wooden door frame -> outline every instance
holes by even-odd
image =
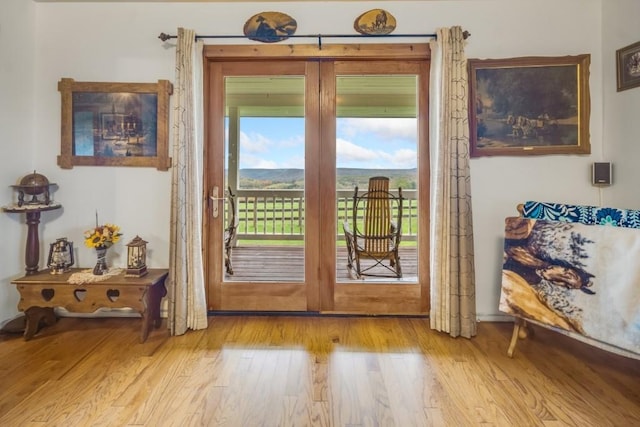
[[[204,89],[206,93],[225,93],[220,81],[210,82],[210,68],[231,61],[290,61],[295,60],[318,61],[318,68],[308,67],[304,75],[315,75],[317,81],[321,67],[328,67],[327,60],[425,61],[427,77],[430,57],[429,44],[373,44],[322,45],[321,49],[318,45],[206,45],[203,52],[205,76]],[[306,238],[305,255],[306,311],[325,312],[342,312],[343,305],[335,306],[335,263],[336,244],[334,239],[321,239],[318,230],[331,224],[309,224],[306,228],[319,235]],[[335,190],[335,172],[333,176],[333,185],[318,186],[319,168],[328,167],[335,171],[335,146],[332,153],[320,153],[318,144],[310,144],[304,155],[320,159],[318,168],[305,168],[305,180],[313,190],[307,197],[307,209],[315,214],[307,215],[310,221],[332,221],[335,227],[335,215],[324,215],[322,200],[332,199],[336,194],[326,194],[330,189]],[[222,227],[211,226],[211,206],[208,195],[213,185],[223,188],[224,171],[219,168],[204,168],[205,211],[203,216],[204,248],[210,247],[210,242],[222,242]],[[420,215],[420,249],[429,253],[429,183],[427,178],[425,185],[419,185],[419,198],[422,202],[420,210],[427,215]],[[413,301],[416,313],[427,314],[429,305],[429,262],[419,263],[420,301]],[[225,123],[209,120],[204,134],[204,151],[205,165],[215,164],[215,153],[209,148],[212,138],[220,138],[220,128]],[[311,122],[305,128],[306,137],[335,137],[335,120],[322,122]],[[216,262],[213,251],[205,251],[205,282],[210,283],[209,273],[222,278],[222,262]],[[220,97],[210,97],[204,107],[205,117],[224,117],[224,100]],[[326,81],[320,89],[307,95],[317,97],[315,102],[324,101],[335,95],[335,87],[327,86]],[[210,292],[207,285],[207,299],[209,310],[219,309],[222,303],[220,292]],[[426,147],[419,147],[419,163],[429,177],[429,150],[427,142]],[[420,113],[428,112],[428,81],[421,79],[425,95],[418,100]],[[428,141],[428,119],[419,120],[419,141]],[[282,291],[295,293],[295,288],[287,287]],[[309,104],[305,100],[305,115]],[[331,156],[334,163],[329,167]],[[320,287],[321,282],[329,285]]]
[[[322,276],[322,283],[328,283],[327,289],[323,289],[322,309],[327,312],[340,313],[395,314],[427,314],[429,310],[430,273],[429,250],[430,223],[429,219],[430,205],[430,177],[429,134],[428,117],[429,59],[412,60],[401,58],[394,61],[376,60],[359,61],[339,60],[331,62],[331,68],[322,74],[322,93],[329,99],[336,98],[335,76],[344,75],[414,75],[418,76],[418,89],[417,110],[423,118],[418,120],[418,208],[419,212],[418,235],[418,257],[425,258],[426,262],[418,262],[418,286],[413,283],[396,282],[391,280],[387,283],[366,283],[341,282],[336,280],[335,269],[327,256],[322,256],[321,263],[326,263],[321,272],[332,271]],[[335,123],[336,111],[335,102],[328,102],[321,114],[323,126],[322,139],[326,141],[336,137]],[[327,147],[322,159],[321,173],[331,170],[333,172],[321,175],[323,180],[336,179],[336,155],[335,146]],[[321,218],[326,222],[330,222],[324,230],[337,229],[335,213],[327,210],[335,205],[325,203],[327,211],[322,212]],[[333,249],[333,259],[335,259],[336,240],[325,239],[321,241],[323,255]],[[335,194],[329,194],[328,190],[321,196],[323,200],[330,200]],[[332,190],[336,191],[334,181]]]
[[[317,311],[318,281],[308,276],[316,273],[318,269],[317,240],[320,233],[310,234],[305,241],[305,254],[310,250],[315,256],[305,255],[305,277],[304,282],[293,282],[271,283],[267,286],[260,282],[224,282],[222,268],[223,216],[212,220],[212,203],[219,203],[208,198],[203,217],[203,245],[205,265],[205,278],[208,310],[243,311]],[[211,90],[215,93],[225,94],[224,76],[281,75],[315,75],[315,79],[305,78],[305,92],[318,93],[317,64],[295,59],[285,62],[273,61],[265,62],[259,67],[247,66],[247,61],[229,59],[225,61],[205,61],[205,90]],[[205,132],[204,154],[205,158],[204,178],[205,188],[219,187],[219,195],[224,185],[224,162],[217,160],[224,155],[224,120],[225,104],[223,96],[210,96],[204,110],[206,116],[217,120],[210,120]],[[317,126],[312,119],[305,126],[305,136],[310,143],[305,144],[305,155],[315,159],[317,155],[311,150],[318,145]],[[305,168],[305,187],[317,187],[317,164]],[[312,213],[318,204],[317,195],[305,189],[306,205]],[[311,111],[305,111],[305,115],[311,117],[319,115]],[[305,108],[312,104],[305,98]],[[309,282],[316,286],[301,286]]]

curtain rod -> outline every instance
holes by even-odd
[[[396,34],[378,35],[356,34],[310,34],[306,35],[290,35],[285,38],[318,38],[318,47],[322,49],[322,38],[382,38],[384,37],[397,38],[403,37],[404,38],[414,37],[425,38],[437,38],[437,34]],[[195,39],[248,39],[251,37],[244,35],[196,35]],[[170,39],[177,38],[177,35],[171,35],[164,33],[162,33],[157,37],[164,42]],[[463,34],[464,39],[467,39],[470,35],[469,31],[464,31]],[[274,36],[274,40],[278,42],[282,37]],[[268,40],[268,36],[263,38]]]

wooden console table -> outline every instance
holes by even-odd
[[[151,325],[157,328],[161,325],[160,306],[162,298],[167,294],[165,280],[168,274],[168,269],[150,269],[144,277],[125,277],[124,271],[117,275],[111,276],[102,281],[78,284],[68,282],[69,277],[74,273],[85,269],[73,269],[69,272],[55,275],[46,270],[24,276],[11,282],[16,285],[21,297],[17,308],[26,314],[25,340],[32,338],[38,330],[41,322],[47,325],[55,323],[56,318],[54,312],[54,307],[62,307],[72,312],[83,313],[92,313],[101,308],[131,308],[142,315],[141,343],[147,339]]]

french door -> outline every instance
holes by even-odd
[[[428,95],[429,53],[427,45],[383,45],[311,46],[205,46],[205,184],[207,199],[204,225],[208,309],[212,311],[270,311],[385,314],[427,314],[429,303],[429,203]],[[358,277],[346,273],[345,243],[342,237],[342,220],[347,217],[354,185],[361,185],[372,174],[390,174],[409,196],[404,260],[412,267],[402,278]],[[238,225],[230,257],[232,268],[225,264],[225,229],[232,217]],[[385,136],[381,130],[401,126]],[[366,158],[371,163],[364,167],[357,163]],[[377,137],[368,133],[380,127]],[[231,192],[235,204],[229,203]]]

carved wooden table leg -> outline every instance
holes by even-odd
[[[156,285],[152,287],[152,304],[154,308],[153,319],[153,325],[156,329],[160,327],[162,320],[160,314],[160,306],[162,298],[167,295],[167,291],[165,285],[165,280],[163,280]]]
[[[50,307],[30,307],[25,311],[26,319],[26,325],[24,333],[24,339],[29,340],[39,331],[41,323],[46,326],[50,326],[56,323],[57,319],[54,312],[54,309]]]
[[[153,309],[152,307],[153,305],[150,298],[151,290],[147,290],[143,296],[143,300],[145,308],[143,312],[141,313],[142,317],[142,326],[140,340],[141,343],[144,343],[148,337],[149,333],[150,325],[150,319],[152,316]]]
[[[145,342],[148,336],[152,324],[154,328],[159,328],[161,325],[160,308],[161,301],[164,296],[166,296],[167,292],[165,285],[165,279],[164,278],[151,287],[150,286],[144,296],[145,310],[142,314],[143,320],[141,335],[141,342]]]

